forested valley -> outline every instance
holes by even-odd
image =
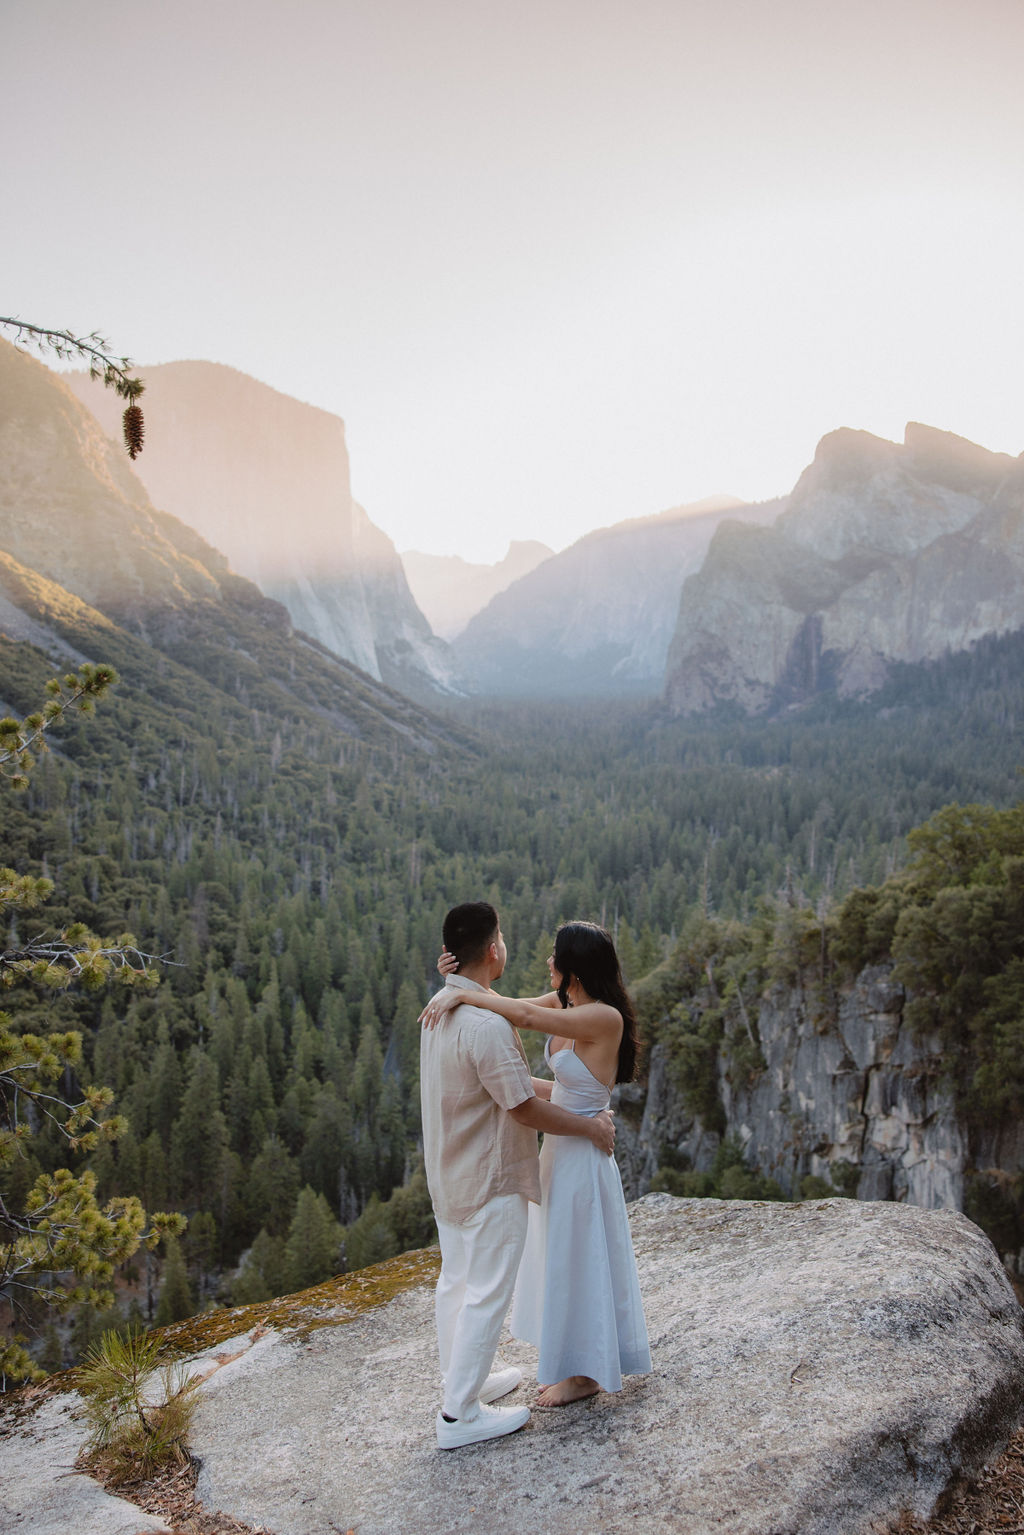
[[[418,1013],[435,979],[442,918],[451,903],[485,897],[499,907],[509,947],[507,990],[541,989],[554,927],[568,917],[594,918],[613,929],[630,985],[671,960],[696,920],[772,928],[776,913],[806,912],[819,925],[861,889],[883,885],[907,864],[909,832],[949,802],[1015,803],[1024,699],[1024,636],[1010,635],[930,666],[897,668],[887,688],[865,703],[829,699],[773,719],[668,720],[658,703],[452,705],[431,738],[355,740],[309,706],[288,716],[266,695],[226,705],[215,688],[190,696],[172,669],[133,670],[133,655],[113,656],[123,679],[90,721],[66,720],[20,796],[3,789],[0,863],[53,881],[49,902],[12,923],[7,945],[81,921],[100,934],[132,934],[145,951],[167,957],[155,989],[42,992],[23,980],[4,999],[18,1029],[83,1031],[82,1081],[109,1084],[129,1129],[87,1155],[102,1197],[136,1193],[148,1209],[183,1211],[188,1229],[125,1269],[113,1312],[80,1305],[65,1326],[39,1313],[37,1353],[46,1369],[72,1362],[105,1327],[175,1320],[207,1306],[263,1300],[431,1241],[433,1226],[418,1156]],[[0,699],[17,713],[36,707],[53,666],[33,647],[0,639]],[[10,1201],[67,1158],[63,1142],[41,1125],[30,1154],[0,1171]],[[882,922],[856,941],[875,954],[890,930]]]

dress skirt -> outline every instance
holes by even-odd
[[[526,1243],[520,1265],[509,1324],[512,1335],[539,1348],[537,1382],[550,1385],[572,1375],[589,1376],[606,1392],[621,1389],[623,1375],[648,1372],[652,1363],[620,1173],[614,1159],[599,1151],[590,1141],[581,1137],[545,1135],[540,1157],[541,1205],[530,1204]],[[601,1088],[573,1051],[563,1049],[551,1059],[557,1078],[551,1100],[571,1108],[590,1087],[585,1112],[596,1113],[594,1088]]]

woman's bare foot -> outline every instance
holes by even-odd
[[[571,1376],[555,1384],[540,1386],[537,1398],[537,1405],[541,1407],[557,1407],[597,1394],[600,1388],[597,1382],[591,1378],[583,1376]]]

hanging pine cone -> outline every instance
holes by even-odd
[[[123,431],[125,444],[129,457],[134,461],[143,448],[144,434],[144,421],[142,409],[137,404],[131,404],[123,413]]]

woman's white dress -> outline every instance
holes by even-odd
[[[550,1385],[573,1375],[590,1376],[606,1391],[618,1391],[624,1374],[646,1373],[651,1367],[648,1339],[620,1174],[616,1162],[583,1137],[545,1135],[540,1157],[541,1205],[530,1204],[527,1239],[518,1274],[509,1326],[513,1336],[539,1347],[537,1380]],[[610,1094],[569,1046],[552,1054],[549,1039],[544,1055],[556,1078],[550,1101],[574,1113],[593,1116],[609,1106]]]

